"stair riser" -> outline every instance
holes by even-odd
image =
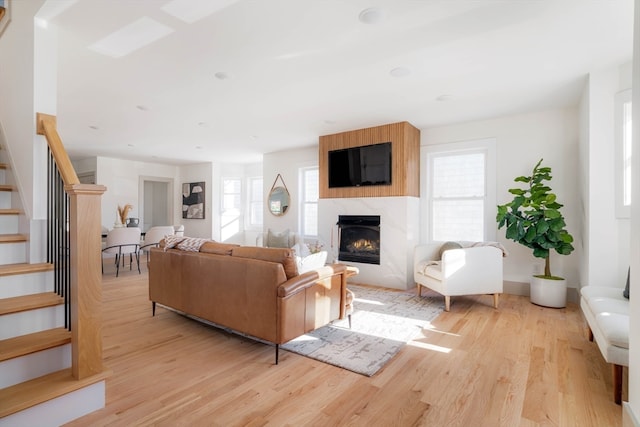
[[[62,425],[95,411],[105,407],[105,402],[106,390],[105,381],[101,381],[79,390],[72,392],[12,415],[0,419],[0,427],[28,427],[46,425],[57,426]]]
[[[0,233],[5,234],[17,234],[19,231],[18,225],[19,225],[18,219],[18,215],[0,215]]]
[[[20,357],[0,362],[0,388],[4,388],[67,368],[71,368],[71,344],[57,347],[41,351]]]
[[[11,192],[0,191],[0,209],[9,209],[13,206],[10,205],[12,204],[11,197]]]
[[[16,243],[4,243],[0,244],[0,264],[4,265],[9,264],[22,263],[26,262],[26,242],[18,242]]]
[[[58,305],[60,306],[50,307],[33,310],[5,315],[1,317],[0,326],[0,339],[6,339],[27,334],[41,331],[58,327],[64,327],[64,305]]]
[[[8,298],[54,291],[54,280],[53,272],[49,271],[50,272],[41,272],[35,273],[4,276],[0,276],[0,298]]]

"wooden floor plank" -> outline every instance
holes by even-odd
[[[314,426],[341,425],[364,426],[394,425],[453,426],[536,426],[547,425],[593,427],[621,425],[621,407],[613,403],[610,370],[594,343],[586,341],[580,309],[574,303],[563,309],[549,309],[530,304],[527,297],[503,295],[497,311],[484,296],[454,298],[450,313],[442,313],[374,377],[367,377],[284,351],[277,366],[273,364],[273,347],[204,325],[162,308],[152,317],[148,294],[146,268],[143,264],[143,274],[126,271],[116,278],[108,270],[103,277],[104,362],[113,373],[107,380],[107,407],[73,422],[69,426],[136,425],[305,425]],[[428,292],[426,298],[442,298]]]

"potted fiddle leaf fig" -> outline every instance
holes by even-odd
[[[556,196],[545,182],[552,179],[550,167],[543,167],[541,159],[533,169],[531,176],[519,176],[513,181],[523,184],[523,188],[513,188],[508,190],[514,197],[512,201],[503,205],[499,205],[496,219],[499,229],[506,226],[506,238],[514,241],[532,249],[534,257],[545,259],[544,275],[534,275],[531,281],[531,302],[543,306],[559,308],[566,306],[566,279],[551,275],[550,264],[550,251],[554,250],[560,255],[569,255],[574,249],[572,244],[573,238],[567,230],[564,218],[560,210],[564,206],[557,201]]]

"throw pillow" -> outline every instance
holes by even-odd
[[[185,239],[184,237],[180,236],[173,235],[169,235],[164,238],[164,250],[170,249],[176,247],[181,241]]]
[[[630,268],[629,268],[627,277],[626,284],[625,288],[623,292],[623,296],[628,299],[629,299],[630,291]]]
[[[309,255],[305,257],[301,257],[297,256],[296,259],[299,274],[302,274],[306,272],[320,268],[324,266],[328,255],[327,251],[321,251],[316,253]]]
[[[277,248],[290,248],[291,246],[289,243],[289,228],[281,232],[273,232],[270,228],[267,233],[266,247]]]
[[[459,249],[463,247],[460,243],[453,241],[446,241],[441,247],[439,253],[439,258],[437,259],[441,260],[442,258],[443,253],[447,250],[454,249]]]

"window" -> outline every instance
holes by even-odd
[[[626,218],[630,218],[631,194],[631,173],[632,151],[632,114],[631,89],[616,94],[615,101],[615,139],[616,148],[615,152],[616,158],[616,213],[617,217]]]
[[[300,169],[300,179],[301,197],[300,218],[301,228],[303,236],[318,236],[318,209],[319,187],[319,170],[317,166]]]
[[[242,214],[241,205],[242,187],[240,178],[222,178],[222,203],[221,226],[221,240],[225,241],[241,231],[241,226]]]
[[[263,196],[264,192],[263,185],[263,177],[248,177],[248,186],[249,191],[248,198],[248,210],[249,222],[248,226],[251,228],[262,228],[263,224]]]
[[[495,140],[481,140],[468,142],[426,147],[426,170],[424,187],[427,193],[426,202],[427,206],[423,206],[423,212],[427,212],[426,221],[423,225],[427,232],[426,241],[476,241],[495,240]]]

